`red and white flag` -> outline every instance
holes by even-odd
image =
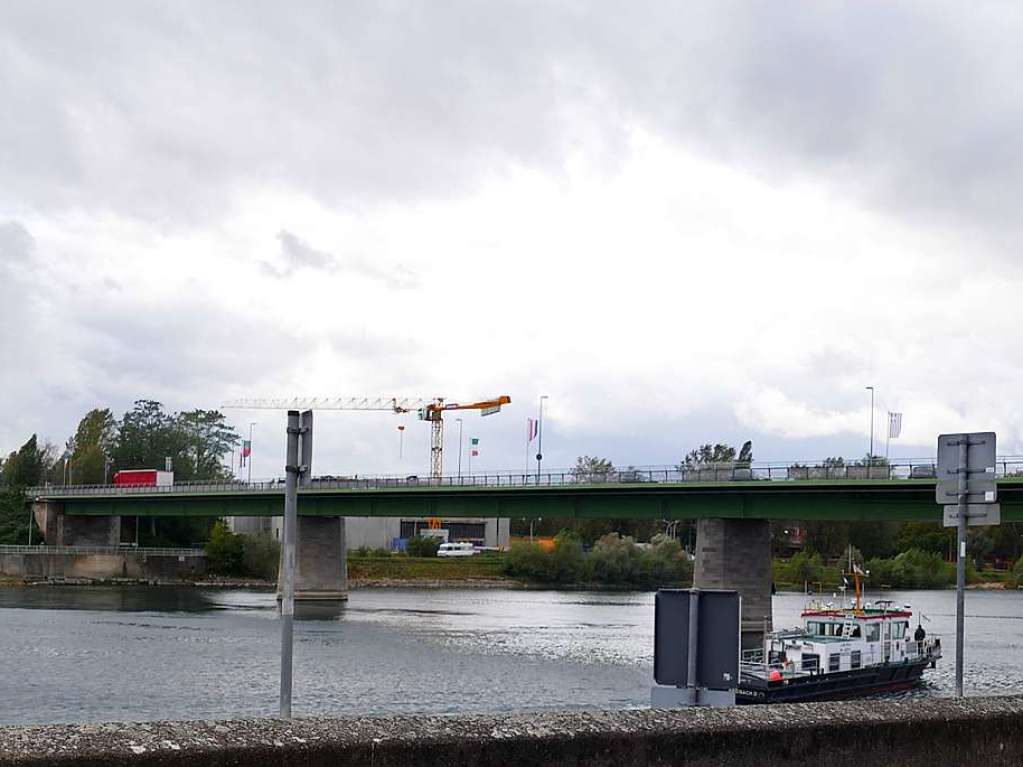
[[[902,419],[902,412],[889,412],[889,432],[888,434],[889,438],[895,439],[899,437],[901,433]]]
[[[531,418],[527,418],[527,443],[532,442],[537,437],[538,429],[538,421]]]

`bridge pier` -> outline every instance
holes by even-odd
[[[121,527],[121,517],[117,515],[100,516],[71,515],[64,513],[63,503],[43,500],[32,502],[32,514],[45,542],[50,545],[65,546],[116,546],[120,543]]]
[[[348,587],[345,530],[345,519],[340,517],[322,517],[298,516],[296,555],[295,600],[343,601],[348,599]],[[280,576],[278,582],[278,595],[281,588]]]
[[[57,545],[58,518],[63,517],[63,504],[55,501],[41,500],[32,502],[31,508],[34,521],[42,536],[44,542],[49,545]]]
[[[726,589],[739,591],[742,599],[741,620],[741,640],[743,650],[762,647],[764,632],[772,630],[771,566],[770,526],[767,520],[725,519],[700,519],[697,524],[696,557],[694,572],[694,587],[708,589]]]

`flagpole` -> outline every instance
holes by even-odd
[[[892,428],[892,412],[888,410],[888,424],[886,440],[886,465],[890,465],[890,444]]]
[[[524,481],[524,486],[526,483],[526,479],[528,478],[530,457],[531,431],[531,419],[526,416],[527,428],[527,437],[525,445]]]

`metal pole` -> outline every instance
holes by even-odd
[[[958,489],[957,559],[956,636],[955,697],[963,697],[964,638],[965,586],[966,562],[967,509],[968,471],[968,437],[964,434],[961,438],[959,446]]]
[[[874,439],[874,386],[868,386],[866,387],[871,393],[870,424],[870,443],[868,455],[868,466],[873,465]]]
[[[697,587],[690,589],[689,614],[687,668],[687,687],[692,690],[692,706],[697,704],[697,658],[699,650],[698,638],[699,622],[699,601],[700,591]]]
[[[300,426],[298,411],[288,411],[287,422],[286,473],[284,519],[282,550],[281,640],[280,709],[281,718],[290,718],[292,711],[293,624],[294,610],[294,582],[296,551],[297,511],[297,493],[299,474],[298,462]]]
[[[537,463],[537,475],[536,473],[537,484],[539,487],[541,473],[542,451],[542,438],[543,412],[544,400],[548,398],[546,394],[540,397],[539,408],[538,431],[538,449],[536,457]]]
[[[461,482],[462,471],[461,466],[463,447],[463,429],[462,418],[457,418],[456,420],[458,424],[459,432],[458,470],[457,468],[459,480]]]
[[[32,507],[30,506],[29,518],[28,527],[28,545],[31,546],[32,544],[32,537],[33,519],[34,515]]]

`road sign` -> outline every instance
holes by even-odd
[[[987,526],[1000,524],[1000,504],[996,503],[992,504],[979,503],[979,504],[967,504],[967,526]],[[959,505],[944,505],[943,527],[957,527],[959,518]]]
[[[655,631],[654,676],[657,684],[681,687],[697,687],[718,690],[736,689],[739,679],[738,665],[740,641],[740,597],[736,591],[694,589],[690,590],[662,589],[657,592],[655,599]],[[690,630],[695,624],[696,636],[690,637]],[[695,601],[696,610],[691,609]],[[695,653],[695,662],[691,657]]]
[[[966,472],[966,502],[972,504],[988,504],[997,502],[996,465],[996,436],[994,432],[944,434],[939,436],[936,476],[936,502],[942,505],[959,502],[960,446],[963,441],[967,441]]]

